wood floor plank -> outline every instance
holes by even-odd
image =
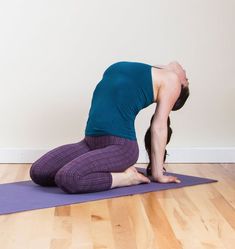
[[[188,188],[184,191],[189,195],[191,200],[198,207],[199,211],[196,216],[192,222],[193,225],[198,224],[199,229],[198,236],[200,236],[200,240],[202,244],[208,246],[216,248],[235,248],[231,245],[235,244],[235,237],[234,231],[226,221],[222,215],[220,214],[211,201],[210,197],[208,195],[208,191],[206,191],[207,183],[205,186],[201,185],[196,188]],[[231,238],[234,243],[231,244]]]
[[[182,248],[190,248],[194,249],[201,248],[200,240],[198,238],[197,233],[197,229],[192,222],[193,217],[198,210],[192,202],[187,202],[188,198],[187,197],[180,202],[179,200],[184,197],[178,197],[183,192],[179,189],[176,191],[178,192],[177,197],[171,192],[172,198],[164,199],[159,199],[160,204],[164,213],[168,220],[174,233]],[[185,194],[182,195],[185,196]]]
[[[113,236],[112,227],[110,221],[110,214],[106,199],[94,202],[90,202],[90,206],[91,224],[91,229],[93,245],[93,248],[111,248],[111,249],[115,248],[115,245]]]
[[[88,203],[83,203],[72,205],[71,206],[72,229],[72,242],[71,249],[79,248],[84,249],[93,249],[93,242],[91,226],[91,219],[90,202],[86,202]]]
[[[155,194],[153,193],[149,193],[151,194],[143,194],[142,198],[147,215],[152,227],[155,236],[154,240],[155,246],[154,248],[162,248],[160,249],[167,248],[177,249],[182,248],[181,243],[177,238],[175,235],[170,223],[166,216],[165,211],[162,207],[159,200],[157,199]]]
[[[140,195],[135,195],[131,196],[126,198],[126,199],[129,216],[132,225],[132,229],[134,232],[136,244],[138,249],[145,248],[154,248],[154,243],[153,238],[154,240],[154,235],[149,218],[147,215]]]
[[[137,248],[137,244],[135,238],[135,232],[133,228],[133,225],[131,221],[129,211],[127,207],[127,201],[130,197],[128,196],[126,197],[122,197],[109,199],[107,200],[109,208],[111,222],[114,240],[115,242],[115,248],[119,249],[131,248],[135,249]]]

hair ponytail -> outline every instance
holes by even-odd
[[[151,168],[151,127],[154,115],[153,115],[150,122],[150,126],[147,130],[144,138],[145,146],[145,148],[148,154],[149,160],[149,162],[147,166],[147,175],[151,176],[152,175]],[[169,142],[172,134],[172,130],[170,126],[170,118],[168,115],[167,126],[167,145]],[[167,153],[167,150],[165,149],[164,157],[163,161],[165,162]],[[163,169],[166,171],[166,170],[164,167]]]

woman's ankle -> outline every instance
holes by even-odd
[[[112,184],[111,188],[126,186],[130,185],[130,181],[128,175],[127,176],[126,172],[113,172],[115,173],[111,173],[112,177]]]

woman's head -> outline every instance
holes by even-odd
[[[147,168],[147,173],[148,175],[152,175],[151,170],[151,127],[154,115],[151,118],[150,122],[150,126],[147,130],[144,137],[145,148],[148,154],[149,160],[149,162]],[[178,109],[182,108],[188,98],[190,93],[189,90],[188,86],[185,87],[182,85],[180,94],[173,107],[172,110],[173,111],[180,110]],[[165,144],[168,144],[171,138],[172,132],[173,132],[170,126],[171,122],[170,123],[170,118],[168,115],[167,126],[167,143]],[[167,150],[165,149],[164,157],[163,162],[165,162],[167,153]],[[164,169],[165,171],[165,168]]]
[[[189,89],[188,84],[189,86],[188,78],[187,78],[185,69],[176,61],[173,61],[166,65],[166,67],[167,69],[173,71],[177,76],[181,84],[181,91],[179,96],[172,109],[172,111],[175,111],[180,109],[184,105],[186,101],[189,96]]]

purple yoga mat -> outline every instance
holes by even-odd
[[[165,173],[166,175],[170,174],[178,177],[181,181],[181,183],[165,183],[163,184],[155,182],[152,182],[148,184],[143,183],[143,184],[129,186],[111,189],[109,190],[92,193],[76,194],[68,194],[64,192],[59,188],[55,186],[51,187],[43,187],[36,184],[32,181],[23,181],[11,183],[0,184],[0,214],[7,214],[30,210],[40,209],[67,205],[84,202],[105,199],[110,198],[156,191],[170,189],[178,188],[195,185],[208,183],[217,182],[217,180],[172,173]],[[138,171],[146,174],[146,170],[141,168],[137,168]]]

